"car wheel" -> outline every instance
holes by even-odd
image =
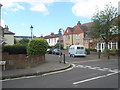
[[[72,56],[75,57],[74,53]]]

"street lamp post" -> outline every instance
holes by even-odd
[[[33,39],[32,30],[33,32],[33,28],[32,24],[30,28],[31,30],[31,41]]]
[[[64,31],[61,27],[58,32],[59,38],[59,50],[61,51],[61,45],[60,47],[61,42],[60,38],[62,35],[62,29]],[[60,60],[61,58],[61,53],[60,51],[59,54]],[[64,60],[64,65],[65,63],[65,58]],[[61,63],[62,61],[59,62]]]

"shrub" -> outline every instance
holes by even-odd
[[[3,52],[8,52],[10,54],[27,54],[26,50],[26,46],[17,44],[13,45],[7,45],[3,47]]]
[[[29,40],[29,39],[24,38],[20,40],[19,43],[19,44],[23,45],[28,46]]]
[[[63,44],[59,43],[61,44],[57,43],[54,47],[59,49],[59,47],[62,51],[63,49]]]
[[[119,50],[113,49],[107,51],[111,52],[117,52]],[[103,52],[107,52],[106,48]]]
[[[112,49],[112,50],[109,51],[111,52],[117,52],[117,50],[116,49]]]
[[[91,51],[98,52],[96,51],[98,50],[89,48],[85,50],[87,51]]]
[[[41,38],[37,39],[34,39],[29,42],[27,49],[27,54],[30,55],[36,55],[45,54],[47,50],[48,46],[48,44],[46,40]]]

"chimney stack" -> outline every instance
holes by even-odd
[[[77,25],[81,25],[80,21],[78,21]]]

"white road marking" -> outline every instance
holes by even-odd
[[[95,77],[83,80],[79,81],[73,83],[74,85],[86,82],[93,80],[94,80],[106,77],[119,73],[120,71],[118,72],[110,73],[108,74]]]
[[[116,69],[113,69],[113,70],[109,68],[102,68],[97,66],[97,67],[90,66],[86,65],[76,65],[77,68],[84,68],[85,69],[86,68],[94,70],[104,71],[113,72],[118,72],[120,70]]]

